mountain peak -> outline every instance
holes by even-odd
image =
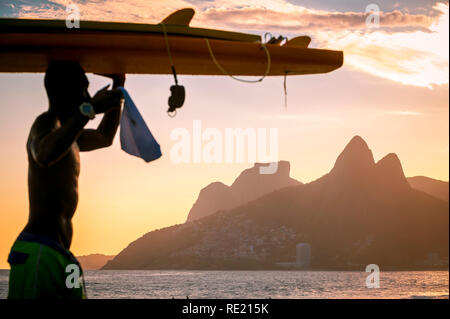
[[[351,145],[358,145],[360,146],[368,149],[368,146],[364,139],[360,136],[359,135],[355,135],[350,141],[347,145],[347,147]]]
[[[346,146],[340,155],[339,155],[331,172],[331,174],[338,175],[349,175],[360,174],[364,172],[370,168],[375,164],[372,152],[369,148],[366,142],[359,136],[354,136],[351,140]]]
[[[241,184],[247,185],[249,182],[249,180],[265,180],[283,178],[289,179],[290,171],[290,162],[281,160],[278,164],[276,172],[273,174],[260,174],[260,168],[264,167],[269,165],[269,163],[254,163],[254,166],[243,171],[240,174],[233,183],[230,187],[240,187]]]
[[[398,167],[396,168],[400,167],[401,169],[401,164],[397,154],[393,153],[389,153],[381,159],[377,164],[382,163],[384,163],[384,165],[392,165]]]
[[[398,157],[395,153],[389,153],[384,157],[376,163],[375,168],[376,166],[376,175],[378,179],[389,180],[391,185],[397,187],[405,187],[409,188],[410,186],[404,174],[401,163]]]
[[[368,145],[365,140],[361,137],[357,135],[355,135],[346,146],[341,154],[346,153],[354,154],[359,152],[360,153],[366,153],[370,152],[371,155],[371,151],[368,146]]]
[[[381,170],[381,169],[389,173],[394,173],[401,176],[401,177],[405,178],[402,167],[401,163],[398,157],[395,153],[389,153],[384,157],[376,163],[376,165],[377,169]]]
[[[199,197],[191,209],[188,216],[188,221],[198,219],[214,213],[220,210],[225,210],[233,208],[281,188],[290,186],[301,185],[301,183],[290,177],[290,163],[287,161],[278,161],[277,171],[273,174],[261,174],[259,169],[270,163],[255,163],[253,167],[247,169],[241,172],[230,187],[220,182],[212,183],[200,191]]]

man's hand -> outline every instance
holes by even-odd
[[[113,88],[122,87],[124,86],[125,81],[126,77],[125,74],[95,74],[98,75],[103,76],[109,78],[113,80]]]
[[[122,96],[122,92],[116,87],[124,86],[125,76],[124,74],[98,74],[107,77],[113,79],[113,89],[110,91],[106,91],[107,87],[97,93],[91,101],[96,113],[106,112],[105,113],[97,129],[84,129],[77,142],[80,149],[80,151],[89,151],[110,146],[113,142],[114,137],[118,128],[120,119],[120,108]]]
[[[90,102],[94,108],[96,114],[103,113],[113,109],[121,106],[122,92],[118,89],[107,90],[109,85],[98,91],[95,95],[90,101]]]

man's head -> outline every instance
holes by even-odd
[[[55,113],[59,118],[63,120],[71,115],[78,108],[81,103],[89,100],[90,98],[87,88],[88,88],[89,83],[84,71],[77,62],[65,61],[51,61],[48,67],[45,75],[44,82],[49,101],[49,110]]]

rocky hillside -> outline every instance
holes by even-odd
[[[233,183],[230,187],[220,182],[215,182],[210,184],[201,190],[197,200],[194,204],[188,215],[187,222],[192,221],[212,214],[220,210],[226,210],[234,208],[264,195],[287,186],[300,185],[301,183],[294,179],[290,178],[290,163],[286,161],[279,161],[277,171],[273,174],[260,174],[260,167],[267,164],[256,163],[253,167],[243,171]]]
[[[448,267],[449,241],[449,203],[411,187],[404,175],[400,161],[395,154],[389,154],[376,163],[371,152],[363,138],[355,136],[338,157],[332,170],[327,174],[309,184],[286,187],[270,193],[230,210],[220,211],[194,221],[150,232],[130,244],[103,268],[110,269],[275,269],[277,262],[295,261],[295,245],[300,242],[311,243],[312,267],[318,269],[364,269],[367,264],[377,264],[383,269],[417,269],[441,267]]]
[[[449,182],[446,182],[430,178],[423,176],[416,176],[407,178],[410,185],[414,188],[422,191],[438,198],[444,200],[448,202],[449,200]]]

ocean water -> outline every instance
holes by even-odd
[[[84,272],[88,298],[187,298],[263,298],[401,298],[449,298],[449,271],[426,271],[380,272],[380,288],[367,288],[365,282],[369,273],[349,271],[159,271],[149,270],[137,271],[98,270]],[[0,298],[6,298],[9,270],[0,270]]]

